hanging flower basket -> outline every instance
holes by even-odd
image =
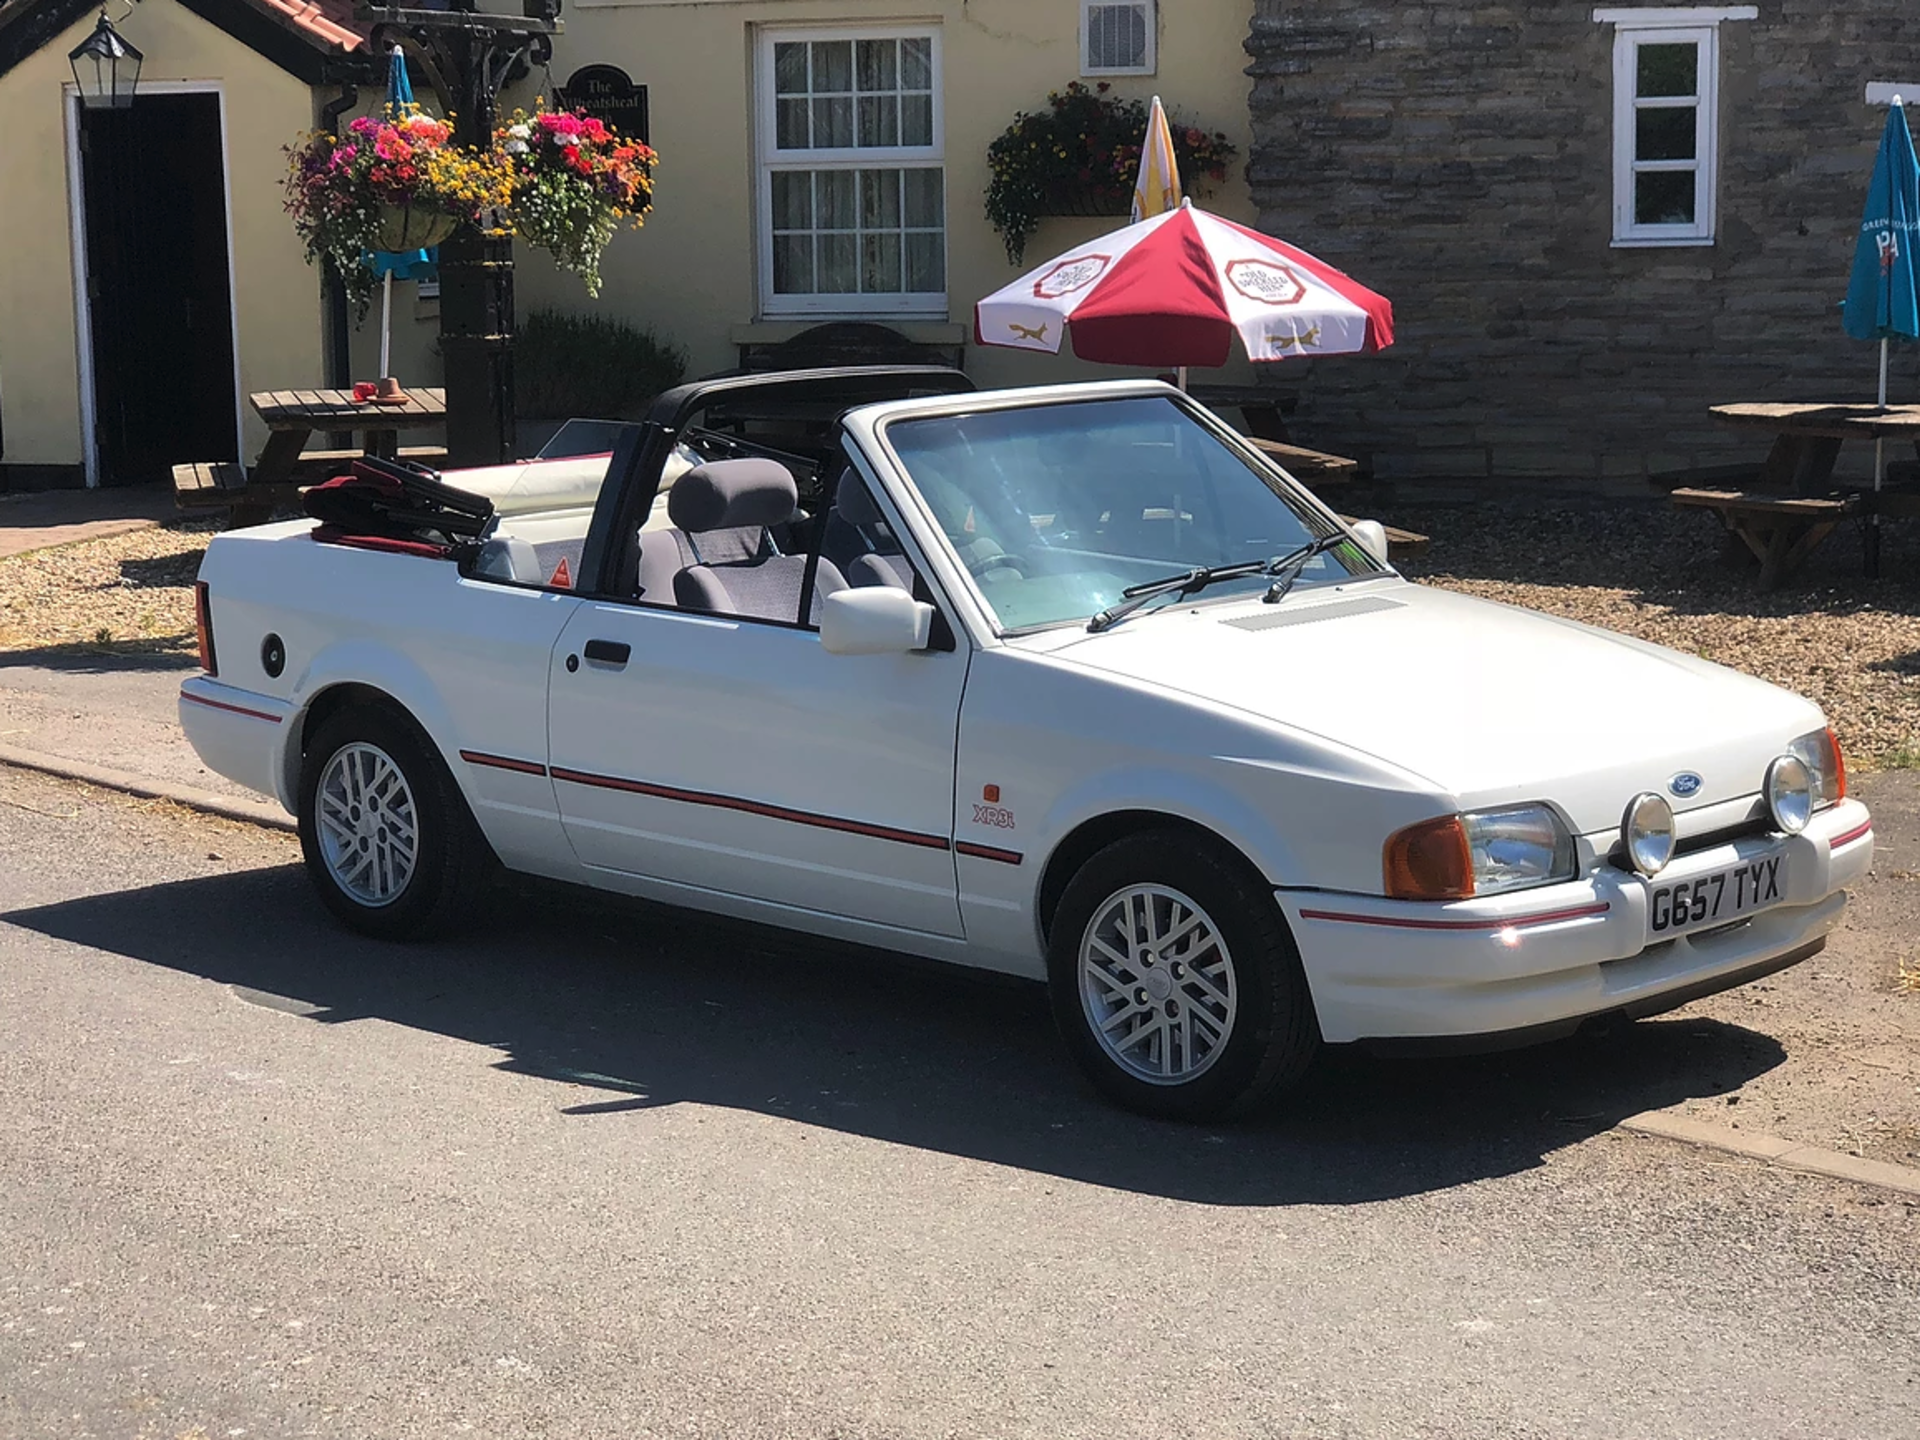
[[[474,151],[453,145],[451,126],[410,106],[354,119],[342,137],[323,130],[303,134],[290,149],[284,201],[311,262],[326,260],[341,277],[360,313],[364,313],[376,284],[366,260],[372,252],[416,250],[441,242],[463,223],[479,224],[511,199],[511,171],[496,150]]]
[[[1043,187],[1036,214],[1051,216],[1084,217],[1105,217],[1124,216],[1130,213],[1132,191],[1115,186],[1075,185],[1060,184]]]
[[[418,209],[411,206],[382,205],[379,212],[376,250],[390,252],[404,252],[433,247],[450,237],[459,226],[460,217],[440,211]]]
[[[988,219],[1003,238],[1010,263],[1020,264],[1026,243],[1043,215],[1127,216],[1147,126],[1147,108],[1139,101],[1111,97],[1106,81],[1091,87],[1076,81],[1048,95],[1048,106],[1035,112],[1020,112],[988,149],[990,177],[985,206]],[[1207,132],[1175,120],[1169,127],[1182,188],[1225,179],[1227,162],[1238,152],[1223,132]]]
[[[581,276],[590,295],[598,295],[600,255],[622,223],[638,227],[650,209],[655,151],[619,135],[598,119],[567,111],[516,112],[484,150],[455,146],[450,125],[409,105],[352,121],[344,136],[309,131],[290,147],[285,205],[313,263],[324,259],[338,272],[363,315],[376,286],[368,258],[376,252],[406,252],[435,246],[469,223],[498,235],[510,233],[551,254],[557,264]]]
[[[580,276],[590,297],[600,291],[599,261],[605,248],[623,222],[639,229],[650,209],[656,154],[650,147],[617,134],[600,119],[575,112],[537,110],[532,114],[517,110],[494,134],[496,150],[511,173],[511,198],[507,217],[514,234],[549,253],[557,265]]]

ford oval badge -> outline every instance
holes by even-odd
[[[1680,798],[1687,798],[1696,794],[1703,785],[1702,777],[1692,772],[1682,772],[1670,778],[1669,789],[1673,795]]]

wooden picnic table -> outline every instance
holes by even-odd
[[[1250,436],[1284,443],[1292,440],[1284,418],[1297,408],[1297,395],[1280,391],[1270,386],[1202,383],[1189,383],[1187,394],[1210,409],[1235,408],[1240,409]]]
[[[1276,460],[1287,472],[1310,487],[1330,483],[1343,483],[1356,478],[1360,463],[1353,459],[1255,435],[1246,436],[1247,443]]]
[[[1850,438],[1910,441],[1920,450],[1920,405],[1882,407],[1861,403],[1736,403],[1711,407],[1711,413],[1723,423],[1773,435],[1771,450],[1760,468],[1738,475],[1730,466],[1721,473],[1722,485],[1673,489],[1671,499],[1677,506],[1710,510],[1723,522],[1732,552],[1749,551],[1760,560],[1759,586],[1768,590],[1783,582],[1846,518],[1902,512],[1909,498],[1836,485],[1833,475],[1841,445]],[[1877,532],[1870,532],[1866,552],[1867,574],[1877,573]],[[1750,482],[1753,489],[1732,488]]]
[[[356,455],[369,454],[445,464],[444,445],[403,448],[398,443],[400,432],[445,425],[445,391],[437,387],[411,390],[404,405],[379,405],[355,400],[350,390],[329,389],[258,392],[248,399],[269,430],[268,440],[250,471],[232,462],[209,462],[174,466],[176,502],[180,507],[226,506],[234,527],[265,522],[276,508],[295,503],[301,488],[342,472]],[[359,449],[310,451],[306,448],[315,432],[347,432],[360,437]]]
[[[271,485],[288,479],[314,431],[354,432],[363,436],[363,453],[390,456],[398,452],[398,432],[444,426],[446,414],[444,389],[423,388],[410,391],[404,405],[385,405],[356,401],[349,390],[313,390],[262,392],[251,395],[248,400],[270,431],[269,437],[249,480]]]
[[[1869,403],[1737,403],[1711,407],[1711,413],[1724,424],[1771,433],[1775,440],[1759,476],[1759,489],[1807,497],[1827,496],[1833,491],[1832,475],[1842,443],[1849,439],[1892,439],[1908,441],[1920,449],[1920,405],[1892,406],[1884,409]]]

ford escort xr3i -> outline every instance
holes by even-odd
[[[466,530],[402,495],[366,527],[290,520],[215,537],[198,581],[205,673],[182,686],[180,719],[205,763],[295,812],[311,878],[336,916],[373,936],[417,937],[463,919],[494,866],[1046,981],[1066,1044],[1103,1092],[1142,1111],[1197,1119],[1248,1106],[1286,1087],[1325,1042],[1504,1043],[1563,1034],[1592,1018],[1647,1015],[1789,965],[1819,951],[1874,851],[1869,812],[1848,794],[1840,749],[1813,704],[1758,680],[1623,636],[1407,582],[1389,566],[1378,526],[1349,526],[1207,412],[1170,386],[1130,381],[978,393],[956,372],[907,367],[732,377],[670,391],[605,454],[446,475],[474,504]]]

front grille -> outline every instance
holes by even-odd
[[[1769,834],[1772,829],[1770,817],[1763,814],[1734,825],[1699,835],[1684,837],[1676,845],[1675,856],[1688,855],[1741,839]]]
[[[1773,827],[1769,816],[1761,814],[1744,821],[1709,832],[1685,837],[1677,842],[1674,852],[1675,859],[1747,838],[1762,837],[1771,834]],[[1606,856],[1606,862],[1617,869],[1632,872],[1634,868],[1627,857],[1623,843],[1616,843]]]

